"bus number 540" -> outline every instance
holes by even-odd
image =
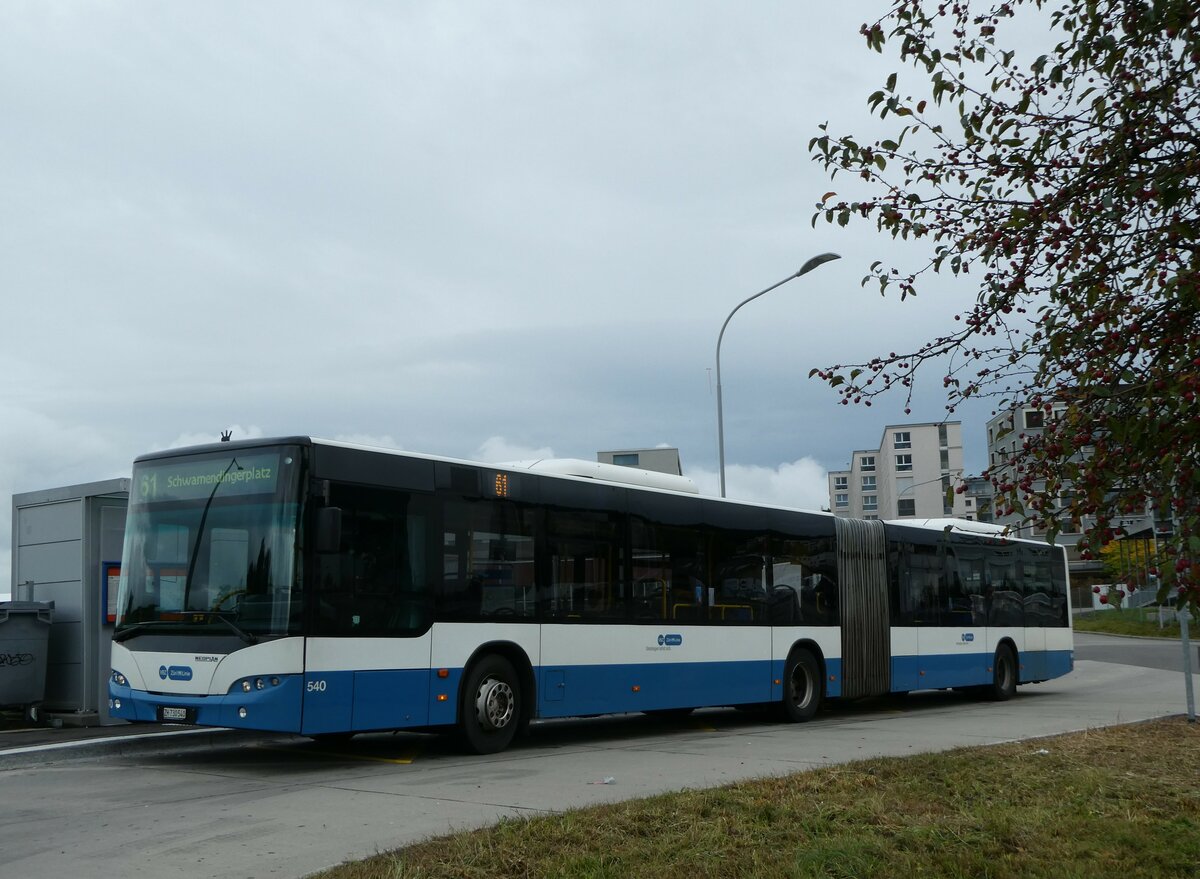
[[[311,693],[316,692],[325,692],[327,688],[327,684],[325,680],[309,680],[306,685],[307,691]]]

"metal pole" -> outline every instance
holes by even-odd
[[[1180,623],[1181,641],[1183,652],[1183,669],[1185,681],[1187,712],[1188,723],[1196,723],[1195,703],[1193,686],[1188,623],[1191,616],[1188,605],[1183,603],[1177,614]]]
[[[795,273],[740,302],[728,315],[721,327],[716,348],[716,383],[720,496],[724,498],[726,494],[725,464],[723,430],[723,415],[720,353],[724,332],[735,313],[746,304],[790,281],[807,273],[825,262],[840,258],[838,254],[826,253],[810,259]]]

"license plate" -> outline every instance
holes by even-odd
[[[164,722],[190,722],[191,718],[191,709],[183,707],[169,706],[162,706],[159,710],[160,720]]]

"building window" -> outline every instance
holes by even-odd
[[[835,491],[848,490],[848,476],[834,476],[834,485]]]
[[[636,453],[629,453],[625,454],[613,454],[613,461],[614,465],[635,467],[639,466],[639,455]]]
[[[877,520],[879,516],[875,515],[864,515],[862,518],[865,520]]]
[[[896,470],[899,472],[912,471],[913,467],[911,454],[901,454],[895,456],[896,462]]]
[[[1044,414],[1042,410],[1038,409],[1031,409],[1024,412],[1025,429],[1040,429],[1044,427]]]
[[[894,439],[893,446],[897,449],[904,449],[911,448],[911,432],[907,431],[894,432]]]
[[[876,489],[876,476],[861,476],[861,487],[862,491],[869,491],[874,492]]]
[[[860,456],[860,472],[875,472],[875,456]]]
[[[848,494],[844,493],[835,495],[835,505],[839,507],[844,507],[848,506]]]
[[[941,470],[946,471],[950,469],[949,458],[949,449],[940,449],[940,464]]]
[[[939,446],[943,448],[947,448],[949,444],[948,441],[948,432],[946,424],[941,424],[938,426],[939,438]]]
[[[972,509],[974,504],[974,500],[968,497],[965,501],[965,507],[968,509]]]
[[[916,516],[915,503],[915,499],[899,499],[897,502],[897,512],[898,516]]]
[[[862,506],[864,511],[874,511],[878,510],[877,495],[864,495],[862,499]]]

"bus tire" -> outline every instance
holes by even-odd
[[[993,661],[993,680],[991,685],[986,688],[988,698],[994,701],[1006,701],[1012,698],[1016,691],[1018,678],[1016,654],[1008,644],[1001,644],[997,648]]]
[[[785,720],[793,723],[806,722],[815,716],[820,706],[822,695],[822,684],[820,666],[813,654],[808,649],[796,649],[789,657],[785,667],[783,686],[782,713]]]
[[[460,698],[458,732],[461,743],[468,752],[480,755],[498,753],[511,744],[521,724],[522,708],[519,678],[510,662],[502,656],[491,654],[482,658],[472,666],[465,679]]]

